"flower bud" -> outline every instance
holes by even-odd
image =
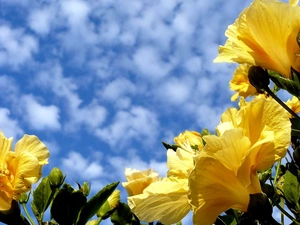
[[[28,202],[30,194],[30,191],[27,196],[27,193],[21,193],[20,198],[19,200],[20,204],[26,204]]]
[[[81,187],[81,190],[84,196],[88,196],[90,192],[90,185],[86,182],[85,181]]]
[[[48,177],[49,177],[49,181],[51,186],[58,187],[60,187],[64,181],[65,177],[60,169],[56,167],[54,167],[51,171]]]
[[[258,91],[262,91],[268,88],[268,86],[270,83],[269,76],[267,70],[266,70],[259,66],[251,66],[248,72],[248,77],[249,81]]]
[[[250,200],[247,211],[253,218],[262,221],[270,221],[272,218],[272,211],[273,209],[266,194],[262,193],[258,193],[254,194],[250,194]]]
[[[108,198],[106,201],[97,212],[97,216],[103,218],[101,219],[105,219],[109,217],[114,211],[118,205],[120,201],[120,192],[119,190],[115,190]]]

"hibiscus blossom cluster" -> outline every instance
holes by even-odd
[[[127,168],[125,173],[127,180],[123,185],[128,193],[128,204],[134,214],[142,221],[150,222],[159,221],[164,224],[174,224],[179,222],[191,211],[193,215],[193,223],[197,225],[226,224],[280,224],[273,218],[272,213],[275,206],[286,216],[296,224],[300,223],[300,191],[299,187],[300,157],[300,118],[298,114],[300,110],[300,9],[296,0],[287,3],[274,0],[254,0],[250,6],[243,10],[234,23],[229,26],[225,34],[227,38],[225,45],[219,47],[219,53],[214,62],[222,62],[237,63],[238,65],[229,84],[230,89],[236,92],[230,100],[235,101],[239,99],[239,108],[229,108],[221,116],[220,122],[213,134],[204,129],[201,134],[195,131],[187,131],[174,138],[174,145],[163,143],[167,150],[167,161],[168,171],[165,177],[160,177],[154,170],[140,171]],[[276,95],[279,90],[287,91],[293,99],[284,102]],[[285,156],[286,165],[280,163]],[[292,213],[285,211],[286,206]]]

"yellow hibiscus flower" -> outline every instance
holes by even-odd
[[[128,197],[128,204],[134,214],[141,220],[146,222],[150,222],[159,221],[166,225],[171,224],[177,223],[187,215],[191,208],[188,202],[188,185],[187,180],[178,179],[174,178],[164,178],[164,179],[151,184],[144,190],[142,194]]]
[[[190,131],[186,130],[185,132],[181,133],[176,137],[174,139],[175,144],[179,146],[181,148],[191,153],[194,153],[196,149],[197,150],[201,150],[203,147],[203,143],[201,134],[195,131]]]
[[[298,98],[294,96],[293,96],[292,100],[289,99],[286,103],[287,106],[291,109],[297,114],[300,112],[300,102]],[[293,117],[293,116],[288,113],[290,118]]]
[[[252,96],[258,93],[255,87],[252,86],[249,81],[248,76],[248,71],[251,66],[247,64],[242,64],[237,67],[238,68],[234,71],[233,78],[229,83],[231,91],[235,91],[238,92],[231,96],[231,101],[235,101],[237,100],[239,96],[245,97]]]
[[[190,173],[194,166],[193,158],[196,154],[195,151],[191,152],[178,147],[176,151],[169,149],[167,152],[167,162],[168,168],[167,177],[152,183],[143,190],[142,193],[128,197],[128,204],[134,214],[142,221],[148,222],[159,221],[165,224],[174,224],[184,218],[191,209],[191,207],[188,201],[188,178]]]
[[[300,58],[299,60],[300,49],[297,40],[300,27],[300,9],[297,5],[298,1],[291,1],[290,4],[273,0],[269,1],[263,0],[255,0],[251,5],[242,12],[234,23],[229,26],[225,34],[228,38],[224,46],[219,46],[219,54],[213,62],[236,62],[242,64],[246,63],[252,65],[260,66],[266,69],[278,72],[289,79],[291,76],[291,67],[300,73]]]
[[[234,128],[242,128],[245,134],[249,139],[253,148],[254,146],[257,156],[255,170],[263,170],[267,169],[280,159],[285,156],[288,147],[290,143],[291,125],[288,115],[284,109],[273,99],[259,98],[255,98],[250,102],[246,102],[241,98],[240,105],[240,110],[233,108],[228,109],[221,117],[221,123],[218,125],[217,130],[220,136],[225,131]]]
[[[26,192],[30,190],[33,183],[35,183],[40,179],[41,175],[42,165],[47,164],[50,155],[48,150],[46,146],[35,136],[31,135],[25,135],[16,143],[14,151],[12,151],[12,138],[7,139],[4,134],[0,130],[0,169],[1,167],[0,176],[0,210],[9,210],[11,205],[12,200],[19,200],[21,194]]]
[[[218,216],[223,212],[231,208],[245,212],[247,212],[250,199],[250,194],[262,193],[259,181],[258,176],[256,171],[252,170],[255,163],[250,155],[252,149],[250,140],[244,134],[242,129],[232,129],[224,132],[221,137],[210,135],[204,137],[206,144],[204,148],[199,155],[195,157],[195,167],[190,174],[189,183],[190,192],[189,197],[193,212],[193,221],[195,225],[209,225],[213,224]]]
[[[126,168],[125,170],[125,174],[127,181],[122,183],[123,187],[126,189],[129,196],[140,194],[142,193],[144,189],[152,183],[158,180],[159,178],[159,174],[153,170],[151,169],[146,170],[142,171],[134,169]]]

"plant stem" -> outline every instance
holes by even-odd
[[[95,225],[99,225],[102,220],[102,219],[101,215],[100,218],[99,216],[96,222]]]
[[[295,223],[295,224],[300,225],[300,223],[295,220],[287,211],[278,204],[276,204],[276,207],[286,216]]]
[[[284,206],[284,200],[281,196],[280,200],[280,204],[283,209]],[[281,224],[284,225],[284,215],[282,211],[281,214]]]
[[[280,159],[277,164],[275,176],[274,183],[274,189],[277,185],[277,181],[280,167],[281,163],[281,159]]]
[[[22,206],[25,213],[31,224],[31,225],[35,225],[35,224],[32,219],[27,210],[25,202],[24,204],[23,202]]]
[[[285,109],[295,118],[298,118],[296,119],[300,120],[300,117],[292,110],[280,99],[271,91],[269,87],[266,87],[265,90],[270,96],[274,99]]]

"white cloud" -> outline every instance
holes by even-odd
[[[155,160],[151,160],[149,164],[149,168],[151,168],[155,170],[161,177],[165,177],[167,176],[168,166],[167,168],[167,163],[166,161],[160,162],[159,162]],[[165,154],[167,154],[167,153],[168,152],[164,151],[163,147],[160,149],[166,153]]]
[[[61,126],[59,120],[59,113],[60,111],[56,106],[52,105],[47,106],[39,104],[38,102],[33,96],[29,95],[26,95],[21,98],[21,100],[24,110],[24,114],[23,118],[29,125],[32,129],[39,130],[57,130],[61,128]]]
[[[17,120],[10,117],[10,112],[8,109],[4,108],[0,108],[0,129],[6,136],[7,137],[15,137],[19,136],[23,134],[23,131],[20,126]]]
[[[70,117],[66,120],[65,129],[68,131],[75,131],[79,129],[81,125],[85,125],[89,129],[94,129],[99,126],[103,123],[106,117],[107,113],[106,109],[95,101],[92,100],[90,103],[85,106],[81,106],[82,101],[79,96],[77,92],[78,86],[72,78],[63,76],[61,67],[55,63],[50,70],[41,72],[37,75],[36,84],[51,90],[57,96],[63,99],[64,106],[67,110],[67,115]]]
[[[155,140],[159,132],[158,122],[156,114],[143,107],[135,106],[128,111],[118,111],[114,119],[110,124],[103,128],[100,128],[95,131],[96,136],[108,143],[112,148],[117,150],[127,145],[133,141],[141,141],[144,145],[151,144]]]
[[[159,99],[166,104],[177,105],[181,105],[187,102],[188,101],[192,101],[191,97],[190,99],[191,94],[193,91],[194,86],[191,79],[185,78],[177,79],[179,78],[172,78],[164,81],[160,84],[154,94]]]
[[[15,79],[9,76],[5,75],[1,76],[0,77],[0,96],[3,100],[4,101],[11,102],[14,104],[16,104],[19,99],[18,100],[19,90],[18,85]]]
[[[2,25],[0,28],[0,45],[2,46],[0,50],[0,65],[8,65],[16,68],[22,64],[31,60],[32,59],[32,55],[38,51],[38,41],[32,36],[24,33],[23,29],[14,29],[7,25]]]
[[[70,113],[71,119],[66,125],[66,129],[69,131],[74,131],[78,129],[78,126],[83,125],[87,126],[88,129],[92,129],[92,130],[98,127],[105,121],[107,114],[107,112],[105,108],[97,104],[92,102],[92,103],[84,107],[80,108],[73,108],[71,112]]]
[[[115,179],[121,179],[119,180],[125,181],[125,168],[130,168],[140,170],[145,170],[150,168],[150,164],[140,158],[137,154],[130,154],[125,157],[118,156],[110,157],[108,161],[109,165],[110,165],[112,174],[117,178]],[[155,171],[155,168],[151,168],[154,169]]]
[[[43,142],[47,147],[50,152],[51,158],[50,156],[50,160],[52,160],[54,155],[57,155],[60,151],[60,146],[56,143],[58,142],[52,141],[47,141],[43,140]]]
[[[225,111],[225,107],[223,108],[222,108],[215,106],[210,106],[203,104],[202,104],[198,106],[195,112],[197,120],[199,127],[204,128],[208,128],[209,130],[209,131],[213,132],[215,131],[215,127],[219,124],[222,113]]]
[[[61,161],[62,163],[62,170],[63,170],[65,174],[67,174],[70,179],[82,179],[85,181],[90,181],[94,179],[99,178],[103,175],[103,169],[99,162],[97,161],[92,161],[88,159],[79,153],[77,152],[72,151],[68,154],[67,158],[63,158]]]
[[[134,62],[138,69],[137,75],[139,76],[139,72],[146,77],[151,80],[153,80],[167,76],[170,71],[172,68],[171,64],[163,61],[158,50],[152,47],[147,46],[143,46],[137,50],[133,57]]]
[[[51,26],[51,20],[53,20],[54,13],[52,10],[44,9],[37,9],[32,11],[31,10],[28,21],[30,28],[36,32],[37,33],[43,35],[45,35],[49,33]]]
[[[175,30],[179,33],[183,35],[191,35],[195,30],[192,23],[189,21],[188,17],[189,15],[185,13],[179,13],[181,14],[177,14],[173,21],[173,25],[172,25],[174,29]]]
[[[110,82],[109,84],[105,85],[104,89],[99,91],[99,95],[100,97],[110,101],[115,101],[127,94],[135,94],[136,90],[136,87],[134,83],[133,83],[129,80],[125,78],[120,77]]]
[[[67,18],[72,27],[72,29],[76,29],[76,26],[79,26],[84,23],[87,19],[88,15],[90,11],[89,4],[83,1],[79,0],[70,0],[66,1],[63,1],[61,2],[62,10],[64,14]]]
[[[185,67],[189,72],[199,76],[202,69],[202,61],[201,57],[195,56],[193,56],[187,60],[185,64]]]

